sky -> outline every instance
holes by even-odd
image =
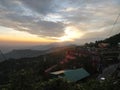
[[[115,21],[120,12],[120,0],[0,0],[0,46],[12,46],[31,45],[44,44],[60,42],[61,43],[65,42],[69,42],[77,44],[84,44],[84,43],[98,40],[102,40],[108,37],[116,34],[120,32],[120,19],[118,19],[118,21],[114,27],[112,31],[113,24]]]

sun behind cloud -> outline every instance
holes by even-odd
[[[65,34],[59,38],[57,39],[61,42],[70,41],[74,41],[75,39],[80,38],[83,34],[84,33],[80,32],[81,31],[76,28],[72,26],[68,26],[70,27],[66,27],[64,32]]]

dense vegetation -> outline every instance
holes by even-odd
[[[85,45],[87,46],[94,47],[98,47],[98,44],[101,43],[109,43],[110,45],[110,47],[114,47],[118,46],[118,43],[120,43],[120,33],[118,34],[117,34],[108,38],[104,40],[100,40],[95,42],[86,43]]]
[[[120,33],[118,34],[117,34],[106,39],[101,42],[109,43],[111,46],[116,46],[119,42],[120,44]]]
[[[21,71],[23,72],[16,75],[12,78],[11,79],[10,83],[1,87],[1,90],[119,90],[120,86],[120,81],[116,81],[116,79],[112,78],[108,78],[104,81],[101,81],[93,79],[86,82],[80,83],[71,82],[64,79],[59,78],[55,79],[51,79],[47,81],[38,81],[40,82],[35,81],[34,77],[29,73],[27,72],[25,72]]]
[[[118,90],[120,87],[120,80],[119,82],[116,78],[111,77],[107,79],[104,81],[97,80],[93,78],[88,79],[90,80],[74,83],[76,82],[71,82],[67,80],[60,78],[53,79],[49,79],[44,72],[44,70],[53,65],[59,62],[64,56],[64,52],[62,51],[60,52],[56,52],[48,54],[45,56],[44,55],[34,58],[27,58],[16,60],[8,60],[0,63],[0,89],[3,90]],[[86,65],[85,66],[84,68],[88,69],[88,71],[92,71],[92,68],[89,67],[91,67],[88,60],[89,60],[89,57],[80,57],[77,59],[81,59],[81,62]],[[71,61],[67,66],[68,67],[70,67],[72,63]],[[46,60],[44,60],[44,56],[45,58],[46,56]],[[79,61],[77,61],[77,64],[79,64]],[[117,80],[117,82],[115,81]]]

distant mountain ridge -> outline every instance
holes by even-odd
[[[59,50],[64,48],[65,47],[72,46],[73,45],[74,46],[72,43],[70,46],[69,42],[67,43],[56,43],[45,45],[41,45],[30,47],[27,49],[13,50],[10,52],[4,54],[7,59],[11,59],[9,58],[15,59],[26,58],[37,57],[37,56],[52,52],[56,51],[60,51]],[[99,41],[96,43],[105,42],[109,43],[114,46],[115,45],[119,43],[120,41],[120,32],[119,34],[115,34],[117,35],[111,36],[111,37],[101,41]],[[0,61],[4,60],[3,56],[1,54],[0,57]]]
[[[3,55],[7,58],[5,59],[15,59],[26,58],[35,57],[46,53],[46,50],[42,51],[43,50],[39,51],[41,50],[34,50],[26,49],[24,50],[12,50],[12,51],[5,54]],[[4,59],[1,55],[0,60],[4,60]]]
[[[29,47],[29,49],[36,50],[47,50],[53,48],[62,47],[71,45],[68,43],[51,43],[53,44],[44,45],[40,45]]]
[[[64,48],[65,47],[71,46],[73,45],[61,44],[56,43],[54,44],[42,45],[31,47],[28,48],[30,49],[17,49],[19,50],[16,49],[4,54],[4,55],[6,58],[7,59],[13,59],[28,58],[35,57],[49,53],[57,51],[59,51],[59,50]],[[0,55],[0,61],[3,61],[4,59],[2,55]]]

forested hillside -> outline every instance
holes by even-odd
[[[113,36],[111,36],[111,37],[104,40],[105,42],[109,43],[114,46],[115,45],[119,43],[120,43],[120,33],[118,34],[117,34]]]
[[[105,40],[97,41],[97,43],[102,43],[100,42],[108,43],[112,46],[117,46],[120,41],[120,33],[118,34],[117,34],[106,39]]]

